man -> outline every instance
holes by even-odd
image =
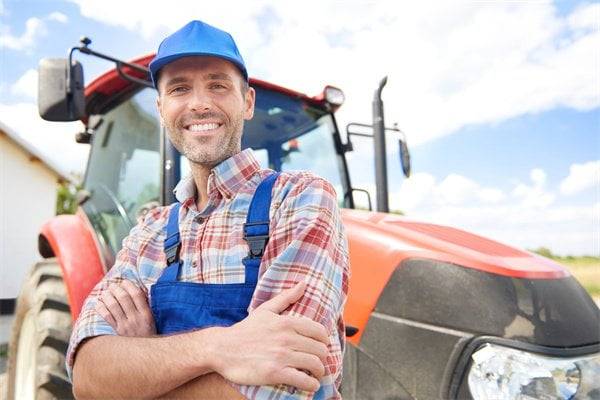
[[[253,117],[255,93],[248,85],[246,67],[230,34],[195,20],[164,40],[149,68],[158,93],[157,108],[174,146],[190,161],[192,175],[182,180],[175,189],[178,205],[153,209],[124,241],[114,266],[88,297],[73,331],[66,362],[78,398],[245,398],[260,399],[307,398],[339,398],[344,338],[342,313],[347,291],[348,269],[347,246],[333,189],[328,182],[309,173],[279,173],[260,168],[251,150],[240,151],[243,122]],[[159,336],[152,336],[154,322]]]

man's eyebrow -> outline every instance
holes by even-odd
[[[177,76],[179,77],[175,77],[166,82],[165,86],[168,87],[176,84],[188,82],[188,78],[181,76]]]
[[[210,80],[224,80],[233,81],[230,75],[225,73],[210,73],[206,75],[206,78]]]

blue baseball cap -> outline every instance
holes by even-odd
[[[192,56],[212,56],[224,59],[234,64],[239,69],[246,81],[248,80],[248,76],[244,61],[232,36],[228,33],[201,21],[196,20],[190,22],[180,29],[163,40],[154,59],[150,62],[149,67],[152,80],[154,87],[157,88],[157,80],[160,69],[166,65],[183,57]]]

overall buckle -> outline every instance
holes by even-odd
[[[244,235],[244,240],[248,243],[249,247],[249,258],[260,258],[263,254],[267,243],[270,236],[266,235],[248,236]]]

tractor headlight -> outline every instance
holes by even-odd
[[[517,400],[534,399],[564,399],[587,398],[600,398],[600,353],[578,357],[564,358],[545,356],[524,351],[493,344],[487,344],[472,354],[472,363],[468,375],[468,386],[474,399],[513,399]]]

